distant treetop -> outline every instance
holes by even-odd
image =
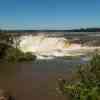
[[[2,30],[1,28],[0,33],[14,33],[19,32],[17,33],[30,32],[28,33],[37,32],[100,32],[100,28],[81,28],[79,29],[74,29],[66,30],[68,29],[64,30],[50,30],[46,29],[40,30],[3,30],[5,29]]]

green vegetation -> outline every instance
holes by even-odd
[[[80,65],[78,69],[76,75],[77,73],[78,78],[76,81],[76,79],[72,81],[68,82],[67,81],[62,79],[60,80],[59,81],[59,88],[60,90],[63,94],[64,95],[70,98],[69,100],[100,100],[100,56],[97,52],[96,55],[95,53],[92,59],[88,64]]]
[[[92,28],[85,28],[75,29],[61,30],[45,30],[47,29],[43,30],[0,30],[0,32],[5,33],[22,33],[26,32],[30,33],[37,32],[100,32],[100,28],[90,27]]]
[[[31,52],[24,53],[20,50],[18,49],[19,43],[21,41],[18,40],[17,42],[17,38],[11,35],[7,35],[6,33],[6,35],[2,34],[0,34],[0,61],[3,62],[19,62],[28,61],[32,61],[36,59],[36,55],[35,57]],[[13,46],[14,42],[15,39],[15,47]]]

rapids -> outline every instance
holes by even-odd
[[[31,52],[37,56],[37,59],[52,59],[56,57],[70,56],[70,55],[74,56],[75,55],[80,55],[84,52],[87,52],[85,51],[92,49],[90,50],[94,50],[96,48],[92,47],[91,48],[87,46],[88,47],[84,47],[80,44],[78,44],[72,43],[72,44],[64,37],[52,37],[44,35],[39,34],[39,35],[34,36],[34,35],[21,36],[20,39],[21,41],[20,42],[19,49],[23,51],[24,52]]]

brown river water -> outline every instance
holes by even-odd
[[[0,63],[0,88],[6,89],[8,90],[15,96],[16,100],[67,100],[62,95],[57,92],[56,88],[58,88],[57,79],[61,77],[68,79],[70,78],[71,74],[71,70],[75,68],[76,67],[72,67],[73,65],[75,66],[80,63],[82,63],[81,61],[73,60],[74,61],[58,60],[51,60],[47,61],[39,61],[24,63],[18,63],[14,64],[6,63]]]

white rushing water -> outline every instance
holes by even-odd
[[[21,40],[19,48],[24,52],[33,52],[33,55],[34,53],[37,57],[37,59],[52,59],[56,57],[70,56],[70,55],[72,56],[77,55],[81,55],[82,53],[87,51],[88,50],[92,50],[96,48],[92,47],[82,47],[81,44],[74,44],[76,43],[70,44],[69,42],[66,38],[62,37],[50,37],[43,35],[37,35],[35,36],[30,35],[26,36],[21,36],[20,39]]]

